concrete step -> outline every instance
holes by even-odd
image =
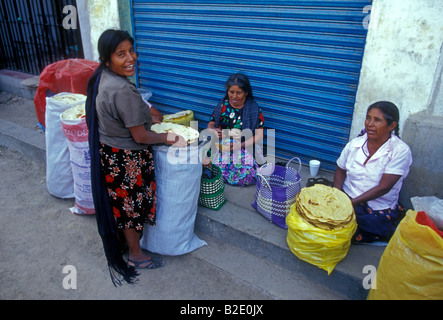
[[[39,77],[32,75],[16,71],[5,69],[0,69],[0,90],[10,92],[25,98],[29,99],[33,99],[39,83]]]
[[[279,300],[307,300],[311,299],[320,300],[341,300],[349,298],[334,291],[320,284],[289,270],[266,258],[261,258],[256,255],[247,252],[241,249],[236,245],[232,245],[203,233],[197,231],[198,236],[206,241],[209,244],[191,253],[192,256],[200,259],[220,269],[243,282],[245,287],[248,287],[251,292],[257,292],[272,299]]]
[[[13,122],[1,119],[0,120],[0,144],[25,155],[32,159],[46,163],[46,154],[45,135],[42,133],[19,125]]]

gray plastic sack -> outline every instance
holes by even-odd
[[[202,165],[199,159],[199,148],[196,146],[190,146],[186,148],[180,148],[164,146],[153,146],[155,172],[156,178],[157,198],[156,225],[152,226],[148,224],[145,225],[143,237],[140,241],[141,247],[151,252],[166,255],[182,255],[193,251],[207,244],[195,235],[194,230],[195,220],[197,212],[202,170]]]

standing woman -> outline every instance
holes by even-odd
[[[334,178],[334,186],[348,194],[354,207],[358,227],[353,240],[359,242],[389,241],[403,215],[402,209],[398,202],[402,184],[408,173],[412,160],[411,152],[409,146],[398,137],[399,131],[399,110],[392,102],[382,101],[370,105],[367,111],[365,123],[365,133],[349,142],[343,150],[337,162],[338,166]]]
[[[157,134],[150,131],[153,116],[149,107],[143,100],[136,87],[127,78],[135,74],[137,56],[133,48],[134,40],[126,31],[116,30],[105,30],[98,40],[98,47],[101,63],[88,82],[86,109],[86,118],[89,131],[89,142],[91,157],[91,173],[92,191],[98,227],[103,243],[113,283],[122,284],[114,272],[119,273],[129,284],[137,274],[135,268],[155,269],[163,265],[163,260],[146,255],[141,249],[139,240],[142,233],[144,223],[155,224],[156,195],[156,185],[151,145],[159,143],[173,144],[180,147],[187,144],[182,137],[172,134]],[[123,260],[119,240],[119,229],[123,235],[129,249],[128,263]]]

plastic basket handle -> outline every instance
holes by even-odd
[[[266,184],[269,189],[269,190],[273,191],[272,190],[270,186],[269,183],[266,179],[265,177],[258,173],[256,174],[257,176],[258,177],[264,180]]]
[[[299,167],[297,171],[297,173],[299,173],[301,169],[301,165],[302,165],[301,161],[298,157],[294,157],[292,158],[287,162],[286,167],[287,168],[288,168],[290,163],[291,163],[292,160],[297,159],[299,163]]]

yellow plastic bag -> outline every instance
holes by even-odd
[[[163,122],[173,123],[177,124],[181,124],[186,126],[190,126],[190,122],[195,120],[194,119],[194,114],[192,110],[185,110],[172,114],[164,115],[163,120]]]
[[[288,227],[287,242],[291,252],[299,258],[318,267],[327,271],[329,275],[333,270],[338,262],[340,262],[347,254],[351,243],[351,239],[356,230],[357,225],[354,218],[348,225],[338,230],[327,230],[316,227],[307,222],[297,213],[295,205],[291,205],[290,212],[286,218],[286,223]]]
[[[368,299],[373,300],[411,300],[434,299],[438,300],[443,299],[443,238],[428,226],[420,224],[416,222],[417,212],[410,209],[397,228],[382,256],[377,271],[375,283],[369,292]]]

